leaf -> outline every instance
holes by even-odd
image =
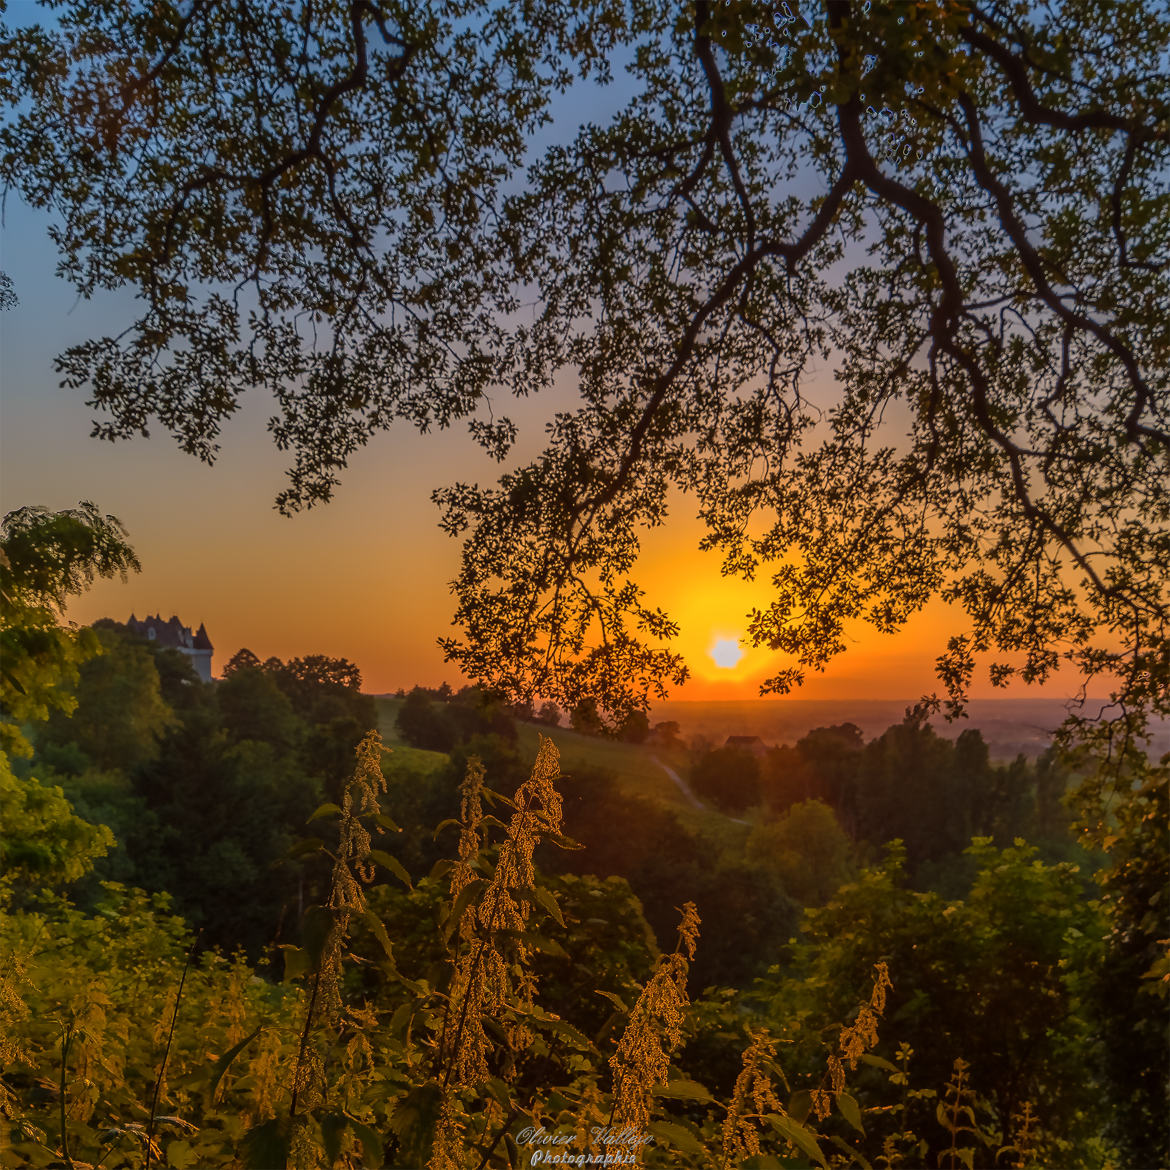
[[[647,1127],[650,1133],[664,1146],[678,1150],[685,1154],[701,1155],[706,1152],[703,1146],[688,1129],[676,1123],[663,1121],[654,1121],[649,1123]]]
[[[368,852],[368,857],[384,867],[401,880],[409,890],[413,888],[408,872],[396,858],[382,850],[373,849]]]
[[[963,1105],[952,1105],[944,1100],[939,1100],[936,1105],[936,1117],[939,1122],[947,1131],[955,1134],[965,1132],[974,1132],[975,1117],[973,1109],[969,1106]],[[961,1124],[964,1119],[968,1121],[969,1125]]]
[[[583,850],[585,846],[573,839],[561,834],[551,831],[546,830],[541,834],[542,839],[550,842],[565,850]]]
[[[308,957],[309,969],[315,971],[318,967],[326,944],[335,922],[332,910],[323,906],[312,906],[306,911],[302,921],[302,938],[304,949]]]
[[[870,1053],[861,1053],[860,1060],[869,1065],[888,1071],[892,1073],[896,1073],[900,1071],[897,1066],[885,1059]]]
[[[539,953],[561,958],[570,958],[569,954],[560,943],[555,940],[539,934],[529,933],[527,939]]]
[[[586,1036],[567,1021],[549,1017],[544,1022],[544,1026],[569,1040],[580,1050],[586,1052],[596,1052],[596,1048]]]
[[[384,829],[393,832],[403,832],[402,828],[391,818],[385,814],[381,813],[375,815],[374,822]]]
[[[414,1015],[414,1005],[408,1002],[399,1005],[393,1014],[387,1028],[389,1035],[405,1040]]]
[[[341,1139],[349,1120],[344,1114],[336,1112],[327,1112],[320,1118],[320,1123],[327,1165],[334,1166],[341,1153]]]
[[[186,1170],[198,1162],[199,1156],[186,1140],[178,1139],[169,1143],[166,1149],[167,1164],[177,1170]]]
[[[507,807],[516,810],[518,806],[511,798],[485,785],[480,790],[481,797],[487,800],[489,804],[501,803]]]
[[[363,921],[367,924],[382,947],[387,958],[393,965],[394,959],[392,944],[385,926],[377,914],[368,908],[361,916]]]
[[[284,983],[290,983],[304,975],[312,968],[306,949],[287,944],[281,944],[280,949],[283,953],[284,964],[283,979]]]
[[[509,1087],[504,1081],[497,1077],[491,1077],[484,1085],[486,1092],[507,1112],[512,1106],[512,1099]]]
[[[628,1013],[629,1009],[621,997],[611,992],[599,989],[595,989],[595,993],[602,996],[612,1002],[622,1013]]]
[[[841,1092],[836,1095],[837,1106],[842,1115],[849,1124],[864,1136],[864,1130],[861,1119],[861,1112],[857,1100],[847,1093]]]
[[[788,1117],[776,1114],[768,1114],[766,1119],[776,1131],[798,1148],[807,1156],[827,1170],[827,1162],[813,1134],[807,1129]]]
[[[259,1035],[263,1028],[262,1024],[217,1059],[213,1068],[207,1092],[207,1101],[209,1105],[214,1102],[215,1094],[219,1084],[232,1062],[249,1043]],[[286,952],[286,959],[285,978],[288,979],[288,961]]]
[[[787,1108],[787,1112],[790,1117],[799,1123],[804,1123],[811,1111],[811,1093],[806,1088],[794,1091],[790,1096]]]
[[[274,1170],[286,1167],[289,1153],[289,1137],[284,1118],[274,1118],[250,1129],[243,1137],[244,1164],[247,1170]]]
[[[319,818],[331,815],[338,814],[343,810],[335,803],[327,802],[322,804],[311,814],[305,823],[310,823]]]
[[[706,1088],[696,1081],[681,1078],[672,1080],[663,1085],[655,1085],[652,1092],[655,1096],[673,1099],[705,1101],[713,1101],[712,1096]]]
[[[543,887],[536,887],[534,892],[537,901],[556,921],[560,927],[565,928],[565,924],[562,914],[554,896],[549,890]]]
[[[367,1166],[373,1167],[382,1166],[384,1162],[384,1153],[382,1141],[376,1131],[366,1124],[347,1114],[350,1127],[361,1143]]]
[[[473,902],[478,902],[488,884],[484,879],[474,879],[460,890],[444,926],[444,939],[449,939],[461,920],[464,912]]]

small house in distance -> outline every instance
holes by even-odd
[[[726,740],[724,747],[734,749],[748,753],[756,757],[763,757],[767,752],[767,746],[758,735],[747,736],[743,735],[729,735]]]
[[[184,626],[175,615],[168,621],[163,620],[160,614],[140,621],[132,614],[126,625],[128,630],[157,644],[177,650],[190,658],[198,676],[205,682],[211,682],[211,664],[213,647],[203,623],[194,634],[190,627]]]

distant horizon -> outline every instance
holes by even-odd
[[[734,707],[746,704],[791,704],[798,703],[831,706],[854,704],[885,705],[920,702],[924,696],[908,694],[900,697],[851,696],[810,698],[799,696],[778,696],[772,695],[737,698],[697,699],[671,698],[651,702],[649,710],[665,706],[681,705]],[[1083,699],[1048,695],[997,695],[993,696],[978,696],[966,699],[965,703],[1041,703],[1066,706],[1070,704],[1111,704],[1107,697],[1090,695]],[[399,689],[409,691],[410,687],[386,691],[362,691],[374,698],[395,698]]]
[[[767,746],[793,744],[817,727],[853,723],[867,741],[880,737],[887,729],[901,722],[905,710],[918,702],[920,698],[802,698],[770,696],[740,699],[669,699],[650,705],[650,723],[676,722],[683,738],[716,744],[724,737],[737,735],[760,738]],[[1035,758],[1050,746],[1051,736],[1077,700],[1040,695],[1025,697],[1000,696],[968,699],[964,716],[951,719],[942,711],[930,716],[929,723],[939,735],[952,740],[967,729],[979,730],[994,760],[1003,762],[1020,754]],[[1150,723],[1147,753],[1156,758],[1170,751],[1170,718]],[[1111,705],[1107,699],[1088,697],[1083,702],[1088,719],[1100,719]],[[393,698],[397,692],[385,692],[374,698]]]

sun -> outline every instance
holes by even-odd
[[[715,642],[709,653],[716,665],[725,669],[733,669],[740,662],[744,652],[736,639],[728,638],[721,638]]]

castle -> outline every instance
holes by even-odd
[[[163,621],[160,614],[140,621],[132,614],[126,625],[130,631],[160,645],[175,649],[189,657],[199,677],[205,682],[211,682],[211,663],[213,648],[204,625],[200,625],[198,631],[193,634],[191,628],[183,625],[175,615],[168,621]]]

